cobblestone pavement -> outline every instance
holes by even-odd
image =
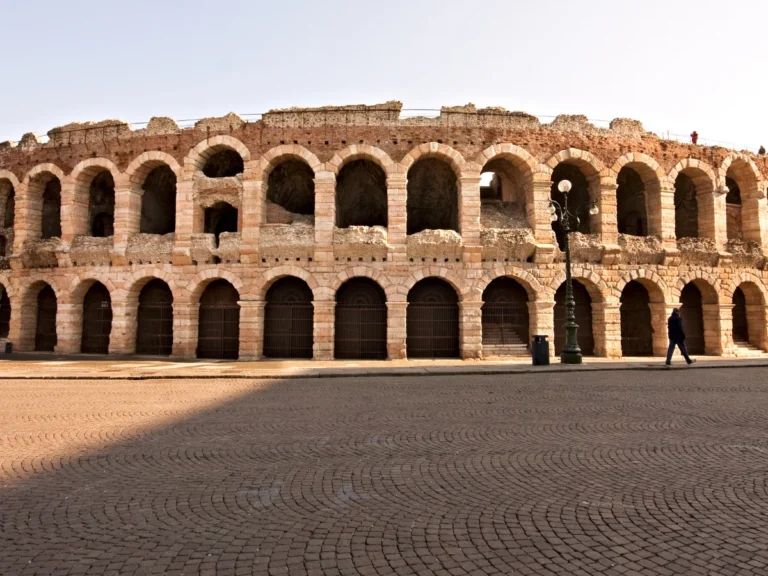
[[[768,574],[768,368],[490,376],[292,380],[0,381],[0,571],[1,575],[278,574],[584,574]]]

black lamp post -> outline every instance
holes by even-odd
[[[566,320],[564,327],[566,331],[566,342],[561,353],[561,363],[572,364],[581,364],[582,356],[577,339],[577,332],[578,326],[575,321],[575,301],[573,295],[569,238],[569,234],[578,230],[580,221],[577,215],[580,210],[587,209],[590,216],[599,213],[596,202],[589,201],[579,206],[572,212],[568,209],[568,194],[573,186],[569,180],[561,180],[558,185],[558,189],[563,195],[564,200],[562,206],[557,202],[551,199],[549,208],[552,222],[559,220],[564,234],[566,274],[566,296],[565,300]]]

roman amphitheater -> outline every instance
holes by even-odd
[[[662,356],[666,349],[666,318],[673,307],[681,306],[692,354],[755,356],[766,350],[766,252],[768,240],[766,157],[660,139],[634,120],[618,119],[601,129],[580,116],[560,116],[547,125],[529,114],[496,108],[444,107],[438,117],[403,117],[399,101],[379,105],[275,110],[250,123],[235,115],[204,119],[183,130],[171,118],[154,118],[140,130],[115,120],[54,127],[44,139],[29,132],[18,142],[0,142],[0,334],[17,351],[170,356],[176,358],[483,358],[524,354],[533,334],[549,334],[554,354],[563,346],[564,278],[563,232],[550,213],[550,199],[563,201],[556,185],[565,178],[573,183],[568,202],[573,208],[597,202],[599,214],[582,213],[579,231],[571,234],[579,342],[585,356]]]

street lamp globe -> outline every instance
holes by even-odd
[[[566,194],[571,190],[572,186],[572,185],[570,181],[566,179],[563,180],[558,183],[558,190],[562,193]]]
[[[590,208],[589,210],[589,214],[593,216],[598,215],[599,213],[599,209],[597,205],[593,203]]]

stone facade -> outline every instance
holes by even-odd
[[[618,118],[605,130],[578,116],[560,116],[548,125],[525,113],[469,107],[444,108],[439,118],[400,118],[400,102],[374,106],[275,110],[250,123],[234,115],[204,120],[183,131],[170,118],[154,118],[143,131],[119,121],[74,124],[49,131],[46,143],[29,133],[18,143],[0,143],[0,212],[12,206],[13,222],[0,213],[7,245],[0,280],[12,306],[8,337],[18,351],[35,349],[38,293],[47,284],[56,292],[56,352],[75,353],[82,351],[83,301],[89,288],[99,281],[110,293],[112,314],[109,353],[132,354],[136,349],[137,313],[141,289],[154,278],[166,282],[173,295],[173,357],[193,358],[197,351],[200,298],[208,284],[220,278],[232,284],[239,294],[239,358],[262,358],[266,296],[274,281],[290,276],[304,280],[313,293],[313,358],[334,358],[335,293],[350,278],[363,277],[375,280],[386,293],[386,350],[389,358],[406,358],[408,293],[419,280],[437,276],[453,286],[459,300],[459,349],[462,358],[483,358],[482,310],[484,289],[495,279],[506,275],[522,285],[528,296],[529,334],[554,335],[555,295],[566,275],[548,211],[554,173],[561,164],[576,168],[583,179],[584,197],[597,203],[600,213],[585,220],[586,232],[573,235],[574,278],[589,290],[595,355],[622,356],[621,300],[625,285],[636,280],[648,293],[655,356],[666,351],[666,316],[681,303],[681,291],[692,282],[700,293],[706,354],[734,355],[733,318],[734,294],[739,288],[745,297],[750,344],[767,350],[765,251],[768,247],[767,160],[748,153],[667,141],[645,131],[639,122]],[[447,164],[455,179],[455,226],[408,233],[410,169],[427,157]],[[338,227],[337,181],[346,166],[363,159],[382,170],[386,189],[385,225]],[[286,161],[303,162],[312,172],[312,214],[274,205],[270,190],[272,171]],[[166,169],[165,182],[175,182],[175,227],[168,233],[143,233],[148,177]],[[115,183],[111,234],[94,238],[93,207],[89,208],[89,186],[105,170]],[[685,206],[676,190],[684,177],[694,184],[696,238],[677,238],[675,213]],[[509,208],[510,229],[497,223],[505,212],[481,198],[481,175],[492,168],[498,180],[514,190],[497,198]],[[225,150],[239,155],[244,169],[236,175],[212,179],[202,173],[210,159]],[[55,178],[60,182],[60,237],[42,238],[46,210],[56,210],[47,184]],[[224,203],[237,210],[236,230],[207,231],[208,210]],[[726,208],[726,178],[739,184],[741,206],[740,224]],[[622,210],[617,189],[626,181],[641,188],[633,206]],[[623,169],[633,170],[633,178],[620,178]]]

